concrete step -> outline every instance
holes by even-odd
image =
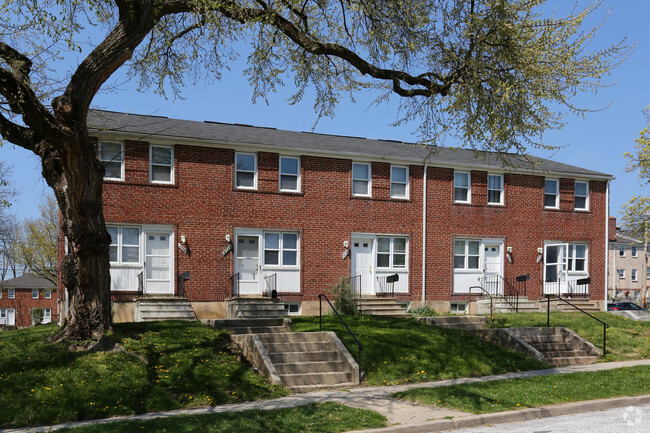
[[[276,333],[285,333],[288,331],[287,328],[280,326],[272,326],[270,327],[233,327],[227,329],[230,334],[259,334],[257,335]]]
[[[343,389],[358,386],[360,382],[354,382],[346,382],[327,385],[324,384],[318,385],[292,386],[288,388],[296,394],[305,393],[318,391],[322,391],[336,389]]]
[[[559,350],[557,351],[542,351],[543,354],[546,359],[553,358],[578,357],[590,356],[589,352],[585,350]]]
[[[343,370],[345,367],[344,362],[339,360],[335,360],[333,361],[323,361],[301,362],[275,363],[274,364],[277,371],[280,375],[287,374],[303,374],[312,373],[335,372]]]
[[[260,336],[260,340],[265,344],[270,343],[299,343],[303,342],[324,343],[330,344],[331,342],[327,334],[322,333],[302,332],[293,332],[280,335],[266,335]]]
[[[332,361],[336,362],[342,359],[338,351],[327,350],[325,351],[320,351],[304,352],[300,351],[296,352],[289,352],[269,353],[269,357],[274,364],[278,364],[296,362],[319,362]]]
[[[285,342],[281,343],[277,342],[269,343],[264,343],[265,348],[269,354],[288,352],[293,352],[297,351],[302,352],[308,352],[331,351],[335,350],[335,347],[329,342],[311,342],[300,341],[296,342]]]
[[[286,315],[284,307],[284,303],[276,299],[260,297],[248,298],[239,297],[226,300],[226,313],[228,318],[257,318],[278,317],[282,317]]]
[[[402,304],[397,302],[396,298],[372,297],[366,298],[358,298],[358,307],[361,314],[370,315],[390,316],[399,317],[410,317],[410,314],[406,312],[406,307]]]
[[[281,374],[282,381],[285,386],[291,388],[296,386],[315,385],[319,386],[322,385],[331,385],[343,383],[348,383],[352,381],[353,372],[325,372],[321,373],[310,373],[288,374]]]
[[[468,316],[460,315],[458,316],[445,316],[423,317],[418,318],[417,320],[434,326],[464,330],[473,330],[482,329],[487,321],[486,317],[480,316]]]
[[[568,357],[548,358],[543,361],[549,364],[555,366],[572,365],[581,365],[590,364],[599,360],[599,357],[595,356],[574,356]]]
[[[136,321],[148,322],[152,321],[171,320],[181,320],[194,321],[196,318],[194,311],[188,299],[184,298],[173,298],[143,298],[137,299],[134,306]]]
[[[535,345],[537,343],[564,343],[564,338],[560,335],[525,335],[520,337],[531,345]]]

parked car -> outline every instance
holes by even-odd
[[[632,302],[616,302],[614,303],[608,303],[607,309],[608,311],[631,310],[639,310],[648,311],[637,304]]]

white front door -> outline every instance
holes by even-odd
[[[502,275],[502,263],[501,244],[492,244],[486,243],[484,246],[484,265],[483,269],[484,273],[485,288],[492,294],[503,294],[503,281],[498,277]]]
[[[4,325],[13,326],[15,325],[15,310],[13,309],[0,309],[0,325]]]
[[[351,259],[351,277],[360,276],[360,283],[361,294],[374,294],[374,277],[373,266],[374,262],[373,257],[373,239],[365,238],[352,238]]]
[[[544,254],[544,294],[554,294],[559,295],[567,292],[567,244],[546,244]]]
[[[239,295],[256,295],[261,293],[259,281],[260,269],[259,235],[236,235],[235,268],[235,273],[239,273]]]
[[[144,293],[150,295],[173,295],[173,290],[174,286],[172,278],[172,271],[171,266],[172,262],[171,253],[171,232],[160,231],[152,232],[147,231],[145,235],[145,272]]]

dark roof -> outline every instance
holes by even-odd
[[[99,110],[91,110],[88,119],[89,129],[100,136],[102,132],[123,135],[147,141],[162,139],[193,141],[197,144],[218,143],[236,146],[252,146],[278,152],[285,151],[305,152],[352,159],[358,157],[403,161],[422,165],[426,159],[433,165],[490,169],[499,169],[503,166],[493,153],[487,153],[486,158],[479,158],[473,150],[428,146],[389,140],[368,139],[364,138],[282,130],[272,128],[204,121],[205,122],[174,119],[160,116],[142,115]],[[538,169],[530,163],[522,161],[517,163],[517,171],[533,171],[539,173],[547,172],[562,175],[604,178],[612,178],[611,175],[537,157],[529,157],[539,163]]]
[[[10,288],[19,289],[24,288],[31,289],[38,288],[51,289],[55,289],[56,285],[51,282],[50,281],[28,273],[24,273],[24,274],[18,277],[12,279],[6,280],[0,282],[0,287],[5,288]]]

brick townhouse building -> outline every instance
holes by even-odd
[[[198,317],[226,317],[225,301],[233,296],[263,296],[274,288],[291,313],[316,314],[318,294],[325,292],[342,277],[349,277],[362,296],[380,295],[390,286],[398,300],[415,306],[427,303],[439,311],[466,310],[483,288],[500,293],[515,276],[528,275],[525,294],[529,299],[540,300],[546,293],[579,294],[601,301],[606,297],[608,194],[611,175],[548,160],[537,159],[538,165],[520,163],[518,167],[503,168],[493,154],[480,159],[470,150],[432,149],[400,142],[280,130],[245,125],[190,121],[105,111],[92,111],[89,122],[100,160],[105,164],[104,214],[113,242],[110,248],[113,309],[116,321],[133,319],[133,300],[143,296],[187,297]],[[577,281],[588,277],[589,284],[577,285]]]
[[[25,273],[18,277],[0,282],[0,326],[19,327],[27,327],[35,324],[33,313],[35,308],[41,308],[43,312],[42,323],[49,323],[58,319],[58,293],[56,285],[45,279],[29,273]]]

